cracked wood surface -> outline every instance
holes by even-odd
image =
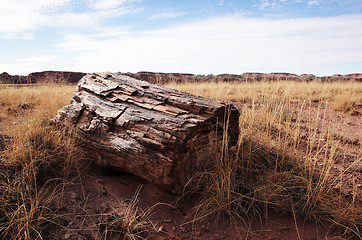
[[[118,73],[92,73],[83,77],[78,84],[78,91],[74,94],[71,104],[62,108],[54,119],[57,122],[69,124],[75,127],[88,156],[97,164],[132,173],[158,184],[171,191],[179,193],[185,184],[198,172],[202,171],[216,160],[217,150],[222,141],[224,126],[227,120],[228,137],[232,144],[236,144],[239,134],[239,112],[233,105],[197,96],[141,81]]]

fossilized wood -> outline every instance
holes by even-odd
[[[11,141],[9,140],[13,140],[11,138],[5,135],[0,134],[0,152],[4,150],[6,147],[6,145]]]
[[[62,108],[54,119],[55,121],[69,124],[75,126],[82,142],[88,154],[97,164],[110,167],[135,174],[178,193],[194,174],[203,170],[207,164],[213,164],[217,150],[216,146],[222,144],[224,124],[228,125],[228,137],[231,143],[236,143],[239,135],[239,112],[234,106],[156,85],[116,73],[93,73],[85,76],[79,81],[78,90],[74,95],[71,104]]]

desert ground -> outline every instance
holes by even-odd
[[[49,122],[60,108],[68,104],[76,90],[76,85],[45,84],[22,87],[0,86],[0,239],[7,239],[256,239],[360,239],[362,235],[362,156],[361,152],[362,132],[362,83],[353,81],[337,82],[325,82],[261,81],[246,83],[229,82],[209,83],[165,83],[167,87],[234,104],[240,111],[240,140],[236,146],[224,152],[220,149],[220,164],[201,175],[206,178],[204,185],[178,195],[172,194],[136,176],[99,167],[87,159],[72,130]]]

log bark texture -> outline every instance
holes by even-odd
[[[78,91],[74,94],[71,104],[62,108],[54,119],[57,122],[69,124],[75,128],[86,150],[87,154],[96,164],[128,172],[160,185],[176,193],[180,192],[182,188],[196,173],[204,170],[207,165],[212,164],[225,135],[223,133],[227,124],[227,134],[230,144],[236,144],[239,134],[239,111],[232,105],[178,91],[135,79],[118,73],[94,73],[83,76],[78,85]]]

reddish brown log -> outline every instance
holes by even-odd
[[[116,73],[93,73],[83,77],[79,83],[78,90],[74,95],[70,105],[64,107],[59,111],[54,121],[70,124],[75,127],[89,156],[97,164],[132,173],[164,187],[174,192],[180,192],[185,183],[197,173],[204,170],[207,165],[214,163],[218,145],[220,145],[223,138],[224,127],[227,123],[228,137],[231,143],[236,143],[239,135],[239,112],[234,106],[156,85]]]

